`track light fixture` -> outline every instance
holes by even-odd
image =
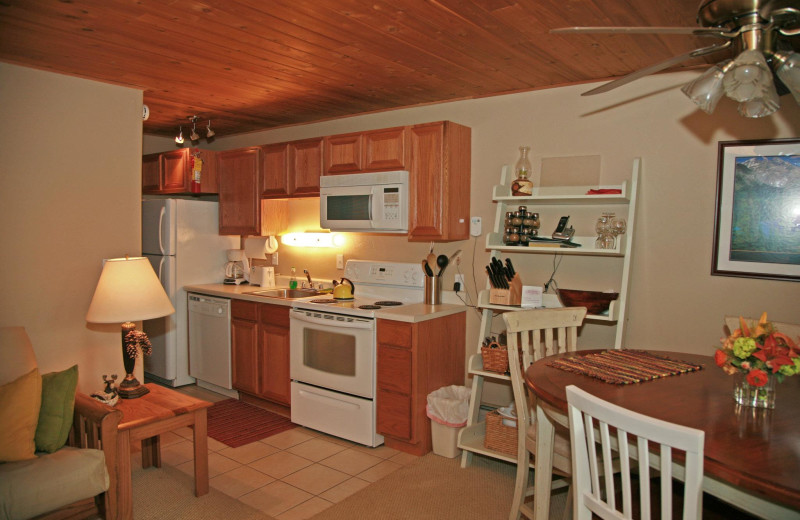
[[[194,142],[199,141],[200,137],[196,130],[196,122],[198,118],[197,116],[193,116],[189,118],[192,124],[192,132],[190,136],[190,140]]]
[[[191,124],[191,132],[189,136],[190,141],[195,142],[199,141],[201,137],[196,128],[197,123],[202,117],[194,115],[188,117],[189,121]],[[209,140],[213,138],[216,134],[211,128],[211,121],[209,118],[206,130],[206,139]],[[179,135],[175,139],[176,144],[183,144],[184,140],[182,132],[182,127],[181,125]]]

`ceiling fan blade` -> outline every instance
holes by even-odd
[[[730,31],[723,28],[713,27],[706,27],[702,28],[698,27],[567,27],[563,28],[551,29],[549,33],[560,34],[652,34],[668,34],[721,37],[728,38],[736,37],[740,31]]]
[[[698,57],[720,51],[731,46],[732,42],[730,40],[723,43],[716,44],[708,47],[700,48],[641,69],[581,94],[583,96],[593,95],[607,92],[613,89],[631,82],[640,78],[678,64],[688,59]]]

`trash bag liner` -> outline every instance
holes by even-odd
[[[462,427],[466,425],[467,418],[469,407],[470,389],[464,386],[452,385],[451,386],[443,387],[431,393],[427,397],[426,415],[432,420],[440,424],[452,427]]]

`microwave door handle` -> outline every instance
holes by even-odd
[[[374,214],[373,209],[373,205],[377,199],[375,195],[374,191],[372,191],[369,196],[369,221],[373,223],[373,216]]]

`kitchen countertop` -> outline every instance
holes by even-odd
[[[466,306],[462,304],[445,303],[437,305],[430,305],[422,303],[417,303],[394,307],[388,307],[375,311],[375,318],[414,323],[442,317],[466,311]],[[236,285],[216,284],[203,284],[201,285],[188,285],[184,287],[186,291],[214,296],[258,302],[291,307],[296,302],[303,301],[304,299],[296,299],[291,300],[246,294],[255,291],[269,289],[247,284]],[[319,296],[304,298],[309,299],[319,298]]]

